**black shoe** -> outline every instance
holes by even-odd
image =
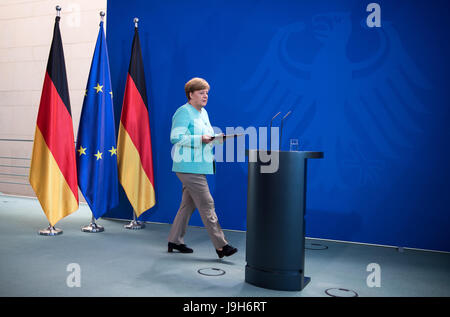
[[[179,251],[181,253],[193,253],[193,249],[189,248],[184,244],[180,244],[178,245],[174,243],[169,242],[168,245],[168,252],[172,253],[174,249]]]
[[[223,258],[225,256],[230,256],[237,252],[238,250],[237,248],[231,247],[233,246],[226,244],[222,249],[222,251],[220,251],[216,249],[217,255],[218,253],[219,258]]]

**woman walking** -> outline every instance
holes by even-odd
[[[204,108],[207,104],[210,85],[202,78],[193,78],[185,84],[185,91],[188,102],[176,110],[173,116],[170,139],[175,148],[172,155],[173,163],[172,171],[176,173],[182,184],[182,200],[168,237],[168,251],[171,252],[175,249],[182,253],[190,253],[194,252],[184,244],[184,237],[188,223],[193,211],[197,208],[211,240],[219,257],[229,256],[237,252],[237,249],[229,245],[220,226],[215,210],[214,200],[209,191],[206,174],[215,174],[215,163],[212,151],[214,144],[224,142],[223,134],[215,136],[207,113]]]

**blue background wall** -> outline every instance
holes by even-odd
[[[141,220],[168,223],[173,221],[181,200],[181,184],[171,169],[169,134],[173,112],[185,102],[184,83],[192,77],[203,77],[212,85],[207,108],[212,124],[224,131],[226,127],[266,127],[274,113],[294,110],[285,123],[283,149],[289,149],[289,139],[298,137],[301,149],[325,151],[325,159],[308,161],[307,236],[350,241],[450,251],[450,224],[448,210],[450,205],[449,128],[449,49],[447,17],[447,1],[403,0],[380,1],[382,28],[369,28],[365,25],[367,1],[356,0],[288,1],[226,0],[112,1],[108,0],[107,34],[117,123],[119,120],[133,34],[133,17],[140,17],[139,28],[147,81],[156,188],[157,205],[141,216]],[[239,163],[219,163],[216,176],[208,177],[222,228],[246,230],[247,163]],[[131,218],[132,210],[122,191],[120,206],[107,214],[108,217]],[[191,219],[190,225],[203,225],[197,211]]]

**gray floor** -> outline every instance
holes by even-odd
[[[145,229],[137,231],[124,230],[124,221],[101,219],[97,222],[105,227],[105,232],[94,234],[81,232],[80,227],[89,223],[90,209],[83,203],[78,211],[60,221],[57,226],[65,231],[62,235],[54,237],[38,236],[37,231],[47,226],[46,219],[37,200],[0,195],[0,296],[169,296],[173,297],[192,296],[248,296],[252,297],[277,296],[289,297],[310,296],[327,297],[325,290],[329,288],[341,288],[350,289],[365,297],[382,296],[450,296],[450,254],[412,250],[406,250],[402,253],[393,248],[307,239],[307,244],[318,243],[328,246],[327,250],[306,250],[305,269],[306,275],[311,277],[311,283],[301,292],[275,291],[256,287],[245,282],[245,232],[225,231],[227,239],[240,250],[230,258],[219,260],[204,228],[189,227],[185,242],[196,251],[192,254],[167,253],[167,240],[170,225],[149,223]],[[381,267],[380,287],[368,287],[366,280],[370,273],[366,270],[369,263],[376,263]],[[72,273],[66,270],[70,263],[77,263],[80,268],[81,287],[68,287],[67,280]],[[211,277],[200,275],[197,270],[211,267],[223,269],[227,274]]]

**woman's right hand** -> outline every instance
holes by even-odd
[[[210,136],[206,135],[202,135],[202,142],[207,144],[208,143],[212,142],[213,138]]]

